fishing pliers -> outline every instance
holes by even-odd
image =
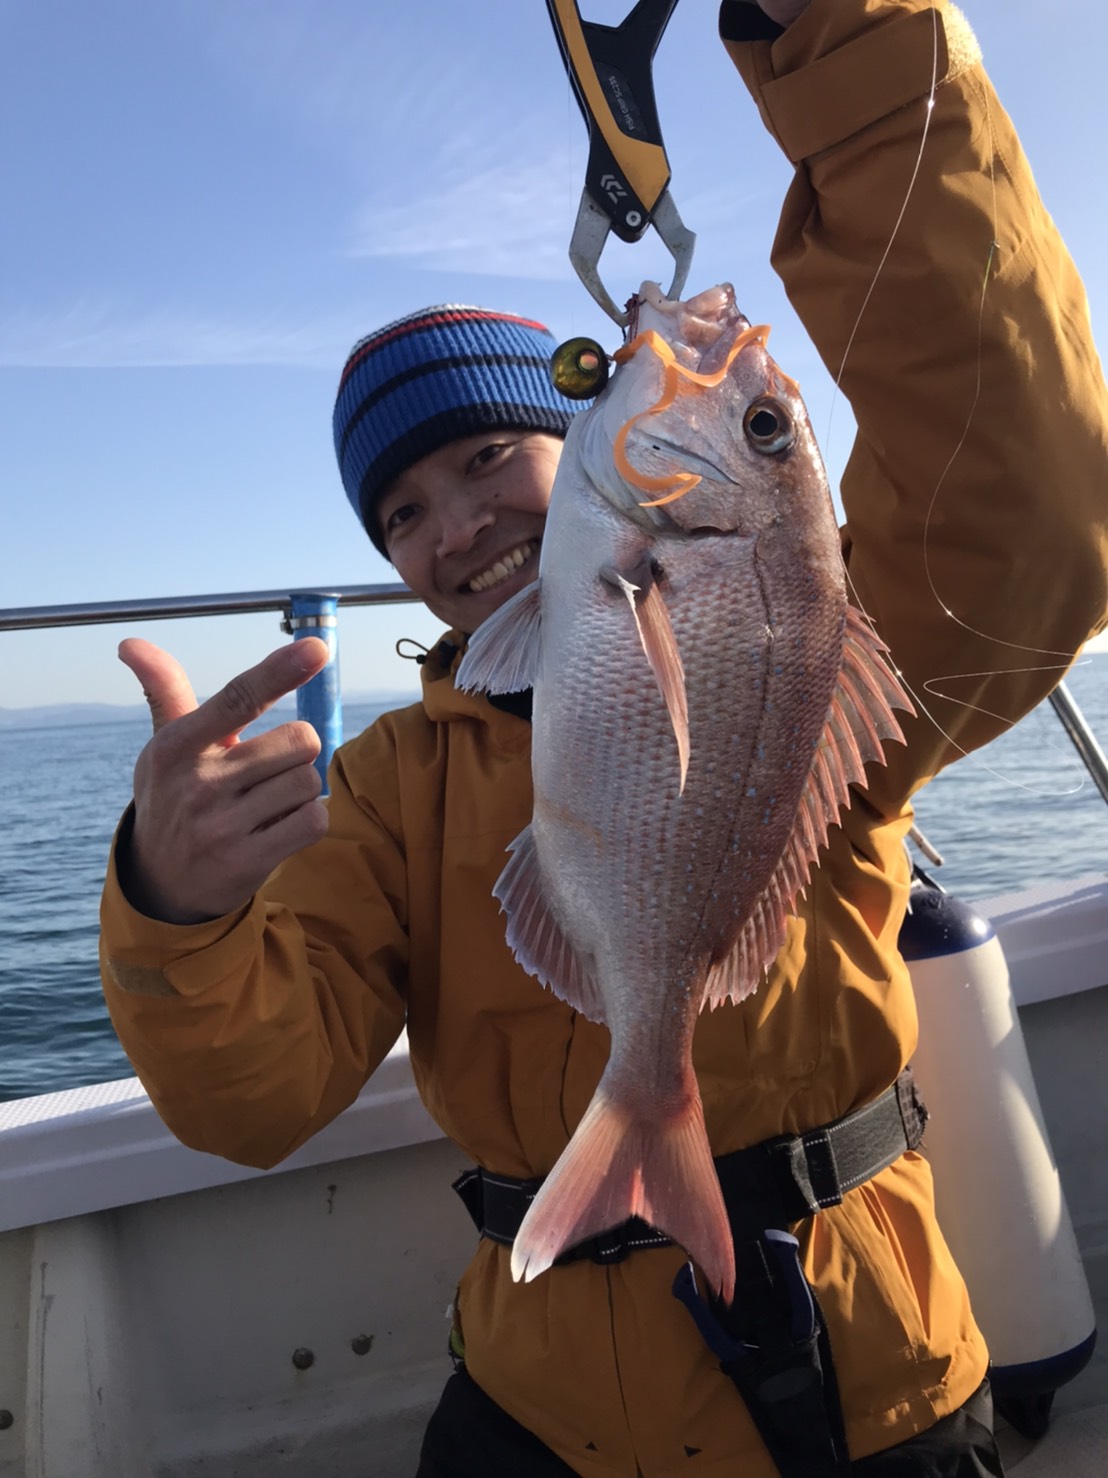
[[[595,301],[622,328],[628,316],[614,301],[598,276],[599,259],[610,231],[626,242],[637,242],[652,224],[674,259],[674,274],[667,296],[679,297],[691,263],[695,235],[684,226],[668,188],[671,175],[657,117],[652,76],[652,57],[678,0],[640,0],[617,28],[581,20],[577,0],[546,0],[572,86],[589,130],[590,145],[585,184],[570,244],[570,261]]]

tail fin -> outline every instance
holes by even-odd
[[[529,1281],[546,1270],[565,1249],[637,1215],[681,1245],[713,1286],[730,1302],[735,1280],[733,1241],[706,1134],[701,1103],[695,1086],[680,1113],[665,1119],[640,1119],[609,1096],[602,1081],[578,1128],[530,1208],[515,1239],[511,1263],[513,1278]]]

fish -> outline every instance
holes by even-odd
[[[870,621],[851,604],[826,473],[798,387],[768,356],[768,326],[749,323],[726,282],[679,302],[648,281],[635,299],[631,329],[606,387],[570,425],[551,496],[536,580],[477,627],[458,670],[458,685],[470,691],[533,691],[533,813],[495,886],[512,952],[524,969],[611,1035],[610,1055],[593,1098],[528,1211],[512,1248],[512,1275],[530,1282],[565,1250],[636,1215],[680,1245],[725,1301],[735,1290],[734,1250],[690,1053],[700,1010],[743,1001],[765,978],[827,836],[871,762],[884,762],[883,743],[904,739],[894,709],[912,710],[910,699]]]

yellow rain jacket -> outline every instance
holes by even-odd
[[[934,718],[918,717],[841,821],[766,984],[750,1000],[702,1016],[694,1047],[709,1136],[716,1155],[833,1120],[888,1088],[912,1054],[917,1031],[912,989],[896,943],[909,883],[903,845],[911,792],[959,752],[998,734],[1045,695],[1063,661],[1101,624],[1106,608],[1106,399],[1081,284],[1043,208],[1011,127],[980,68],[974,37],[956,10],[915,0],[820,0],[778,40],[727,42],[768,126],[796,167],[773,258],[826,364],[841,377],[861,431],[843,484],[850,579],[918,695],[931,680],[959,701],[924,696]],[[406,1023],[416,1080],[432,1116],[473,1162],[513,1177],[548,1173],[589,1100],[607,1057],[607,1032],[576,1014],[512,963],[491,888],[531,808],[528,723],[456,689],[438,654],[424,666],[423,703],[387,716],[340,750],[333,765],[329,837],[288,862],[241,913],[188,928],[155,923],[128,907],[112,866],[103,902],[103,984],[118,1033],[160,1113],[185,1143],[250,1164],[272,1166],[351,1102]],[[775,1471],[737,1394],[670,1290],[681,1251],[645,1250],[612,1267],[576,1262],[517,1286],[504,1248],[484,1241],[461,1279],[459,1309],[469,1371],[491,1396],[583,1475],[658,1478],[689,1473],[689,1448],[702,1478],[771,1478]],[[913,1152],[799,1229],[805,1268],[828,1320],[853,1458],[903,1442],[964,1402],[984,1376],[987,1352],[935,1219],[928,1163]],[[877,273],[919,151],[934,65],[939,79],[922,163],[891,253]],[[725,5],[725,28],[755,11]]]

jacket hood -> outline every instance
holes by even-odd
[[[485,694],[460,691],[456,686],[454,679],[468,640],[467,636],[454,629],[444,634],[429,651],[421,667],[422,701],[427,718],[435,723],[471,718],[486,724],[498,740],[513,746],[519,743],[523,735],[529,743],[530,726],[526,721],[493,705]]]

